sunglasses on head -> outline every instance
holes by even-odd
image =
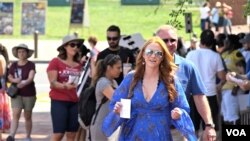
[[[107,37],[107,40],[111,41],[109,40],[116,41],[120,38],[118,37]]]
[[[67,44],[72,48],[76,48],[74,47],[80,48],[81,44],[72,42],[72,43]]]
[[[154,54],[156,57],[161,58],[163,57],[163,52],[155,50],[147,49],[145,51],[145,55],[150,56]]]
[[[161,39],[166,43],[171,42],[172,43],[176,41],[176,39],[169,38],[171,39],[165,38],[167,39]]]

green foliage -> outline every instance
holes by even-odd
[[[172,25],[173,26],[178,29],[182,29],[183,27],[183,26],[180,20],[178,20],[178,16],[182,15],[183,16],[186,10],[183,8],[185,8],[184,6],[185,2],[187,2],[190,0],[179,0],[175,5],[177,8],[177,10],[173,9],[169,15],[169,16],[172,18],[168,20],[167,23],[168,24]]]
[[[106,31],[107,27],[113,24],[120,26],[122,34],[131,34],[139,32],[142,34],[145,39],[151,37],[159,25],[165,24],[169,20],[173,23],[175,23],[177,27],[183,27],[184,23],[184,17],[182,14],[185,12],[192,12],[193,17],[198,17],[199,15],[198,8],[193,6],[187,5],[189,6],[188,10],[184,4],[182,8],[180,8],[181,4],[175,5],[177,0],[165,0],[166,2],[158,6],[156,5],[129,5],[121,5],[121,0],[88,0],[89,6],[90,27],[70,28],[69,30],[70,24],[69,26],[70,12],[71,8],[69,6],[57,7],[55,6],[51,7],[47,7],[46,16],[46,35],[40,35],[38,39],[61,39],[65,35],[72,32],[78,32],[80,36],[86,39],[89,35],[95,35],[100,40],[106,40]],[[21,10],[20,6],[21,2],[20,0],[15,0],[14,15],[14,35],[10,36],[1,36],[1,38],[33,38],[33,35],[28,36],[24,36],[20,35],[21,27]],[[185,33],[185,30],[178,28],[179,35],[189,40],[189,35]],[[193,22],[193,29],[196,33],[200,33],[199,25],[199,21],[197,22]],[[178,11],[169,14],[176,10]]]
[[[249,14],[250,16],[250,1],[248,1],[246,5],[244,7],[244,15],[246,18]]]

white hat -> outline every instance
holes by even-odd
[[[76,41],[80,43],[78,44],[82,44],[84,41],[84,39],[77,38],[77,36],[73,35],[67,35],[63,38],[62,42],[62,46],[61,44],[57,49],[59,52],[62,48],[63,49],[64,46],[68,43],[72,41]]]
[[[26,49],[28,54],[27,58],[31,57],[34,52],[34,50],[27,48],[29,47],[25,44],[20,44],[18,45],[13,47],[12,49],[12,53],[14,57],[18,58],[17,51],[19,49]]]

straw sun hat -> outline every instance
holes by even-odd
[[[79,44],[83,44],[84,40],[85,39],[81,39],[74,35],[67,35],[62,39],[62,43],[57,49],[58,51],[62,50],[65,45],[70,42],[75,41],[79,43]]]
[[[27,58],[31,57],[34,52],[34,50],[27,48],[29,47],[25,44],[20,44],[18,45],[13,47],[12,49],[12,53],[14,57],[18,58],[17,51],[19,49],[26,49],[28,53]]]

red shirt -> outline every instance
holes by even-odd
[[[57,71],[57,82],[63,83],[67,83],[69,78],[69,76],[73,76],[79,79],[81,71],[82,66],[79,63],[79,65],[75,67],[71,67],[63,62],[58,58],[53,58],[55,59],[52,59],[48,66],[47,71],[48,72],[53,70]],[[63,89],[59,89],[51,87],[50,87],[51,89],[49,93],[50,94],[50,98],[54,100],[67,101],[73,102],[77,102],[78,100],[77,94],[76,93],[76,89],[69,89],[71,90]]]

